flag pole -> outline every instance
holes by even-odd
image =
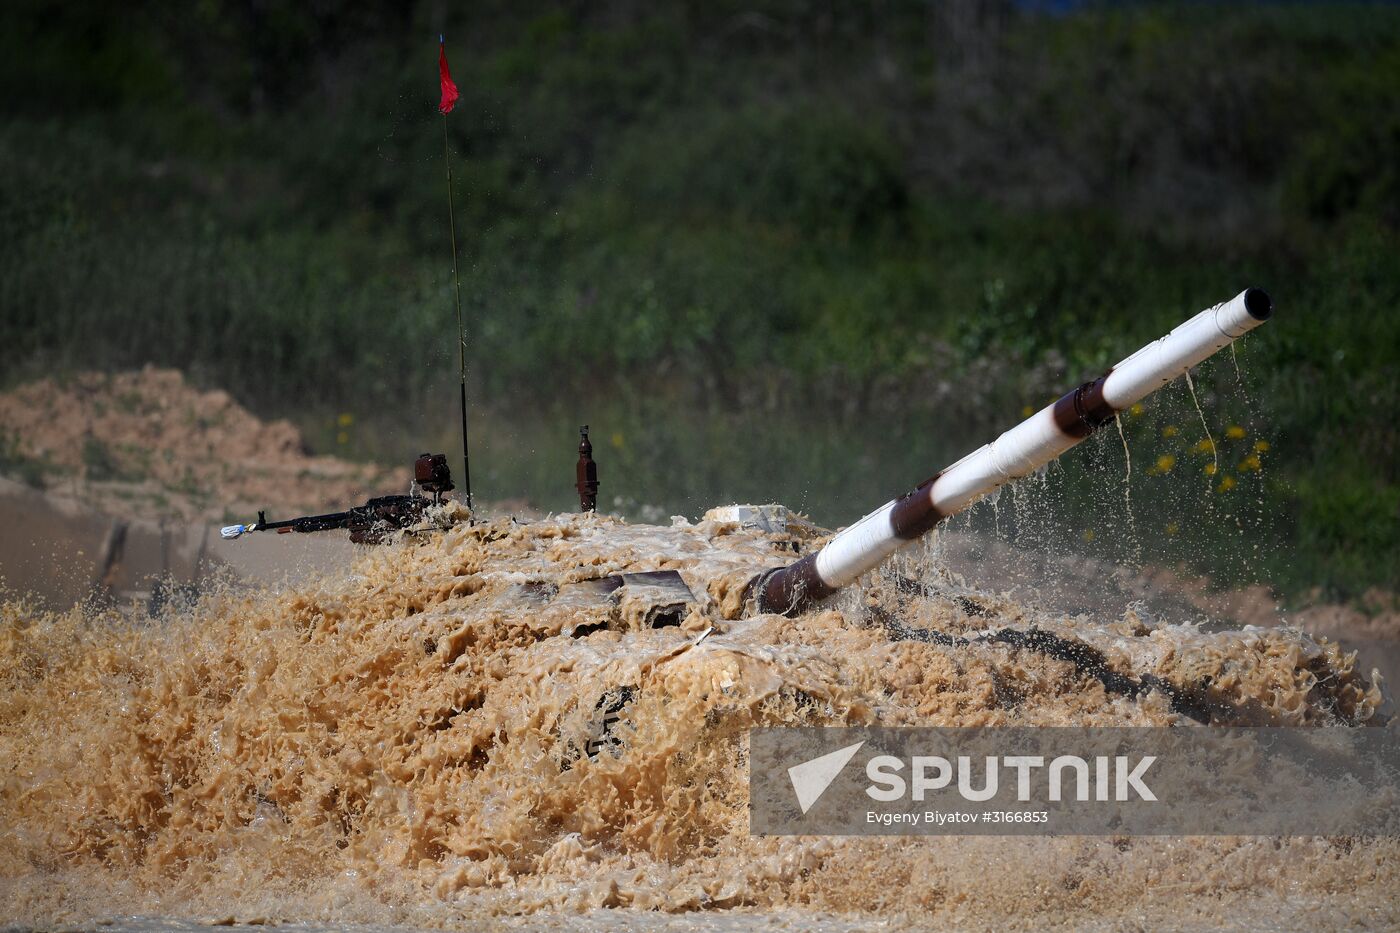
[[[470,476],[466,385],[465,334],[462,313],[458,259],[458,251],[455,236],[455,212],[453,202],[453,185],[447,119],[447,110],[442,110],[444,147],[452,254],[452,263],[455,293],[455,306],[458,332],[460,405],[463,451],[463,486],[466,503],[469,509],[473,508]],[[444,38],[440,35],[440,48]]]

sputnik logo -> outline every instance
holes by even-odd
[[[862,741],[788,768],[788,774],[804,816],[818,800],[865,742]]]

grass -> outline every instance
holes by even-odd
[[[0,428],[0,475],[10,476],[27,485],[37,489],[45,488],[48,478],[54,471],[52,464],[43,458],[36,458],[25,455],[21,450],[18,438],[8,431]]]
[[[109,445],[94,436],[90,435],[84,438],[81,453],[81,461],[85,478],[95,482],[140,482],[145,476],[144,471],[136,464],[131,464],[131,460],[139,460],[138,451],[126,450],[121,452],[113,451]]]

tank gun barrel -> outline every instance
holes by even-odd
[[[820,551],[785,567],[769,569],[753,578],[748,587],[758,612],[793,615],[830,596],[882,562],[900,548],[922,537],[943,519],[957,513],[993,491],[1046,465],[1111,421],[1120,412],[1159,389],[1271,317],[1272,301],[1264,290],[1250,287],[1232,299],[1198,314],[1120,362],[1101,377],[1080,386],[897,499],[892,500],[835,535]]]

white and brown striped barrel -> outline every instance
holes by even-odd
[[[1114,416],[1164,386],[1266,320],[1272,315],[1272,301],[1262,289],[1249,288],[1229,301],[1195,315],[1163,337],[1123,360],[1098,379],[1085,383],[923,483],[914,490],[886,504],[838,533],[822,550],[785,567],[769,569],[751,580],[750,591],[756,611],[796,614],[851,583],[906,544],[923,536],[944,518],[961,511],[985,495],[1044,466],[1112,420]]]

